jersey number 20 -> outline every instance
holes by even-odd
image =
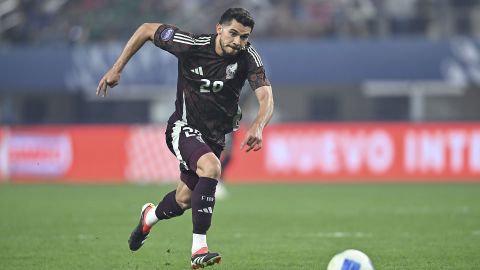
[[[203,93],[209,93],[212,91],[215,93],[221,91],[223,87],[223,81],[213,81],[213,84],[210,80],[206,79],[201,79],[202,83],[200,86],[200,92]]]

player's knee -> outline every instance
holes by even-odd
[[[219,179],[221,175],[221,164],[217,157],[214,159],[210,159],[205,161],[201,163],[197,167],[197,175],[201,177],[207,177],[215,179]]]
[[[191,206],[191,197],[189,196],[184,195],[180,194],[176,194],[175,199],[178,205],[184,210],[189,209]]]
[[[207,177],[215,179],[219,179],[221,175],[221,166],[220,162],[214,162],[216,163],[212,163],[208,164],[205,166],[200,170],[197,169],[198,172],[196,173],[201,177]]]

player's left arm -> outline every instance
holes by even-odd
[[[247,145],[246,152],[248,152],[251,150],[257,151],[261,149],[263,145],[263,136],[262,136],[264,127],[268,124],[273,114],[274,104],[272,91],[272,87],[269,85],[259,86],[255,91],[255,94],[259,103],[259,109],[255,120],[248,130],[242,143],[241,144],[241,150]]]

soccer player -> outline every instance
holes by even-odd
[[[175,190],[165,195],[157,206],[147,202],[142,208],[139,222],[128,240],[130,249],[135,252],[142,246],[152,227],[160,220],[165,220],[182,215],[190,207],[192,211],[193,234],[191,264],[193,270],[220,262],[222,256],[208,249],[206,236],[211,224],[215,201],[215,189],[221,174],[220,154],[224,146],[225,134],[237,129],[241,118],[241,111],[238,105],[240,92],[247,79],[259,102],[259,109],[255,120],[249,128],[241,144],[241,148],[248,152],[252,150],[257,151],[262,148],[262,132],[272,116],[274,106],[271,85],[267,79],[261,58],[248,40],[254,26],[254,21],[249,12],[241,8],[230,8],[224,12],[216,26],[216,34],[192,34],[168,24],[146,23],[140,26],[131,37],[114,65],[101,79],[96,90],[97,95],[107,96],[107,87],[115,87],[119,82],[121,73],[128,61],[143,45],[146,41],[151,41],[158,47],[169,52],[178,58],[178,72],[177,93],[174,112],[169,119],[166,131],[166,142],[168,147],[180,162],[180,182]]]

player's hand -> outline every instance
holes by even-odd
[[[120,78],[120,73],[113,69],[110,69],[102,78],[99,83],[96,90],[96,95],[99,96],[105,97],[107,94],[107,87],[111,87],[112,88],[117,85],[118,85]]]
[[[250,127],[250,128],[247,132],[243,141],[241,145],[240,149],[244,149],[245,145],[249,147],[244,151],[248,152],[252,150],[252,149],[255,151],[259,151],[262,147],[262,134],[263,128],[259,127],[259,126],[255,124]]]

